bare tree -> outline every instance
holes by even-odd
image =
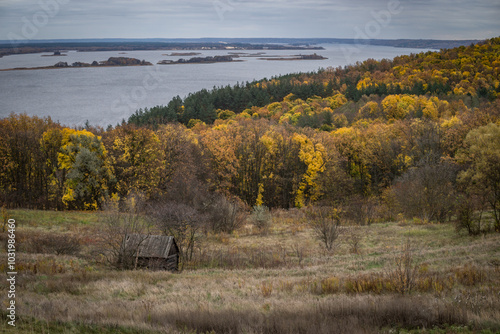
[[[185,263],[192,259],[198,233],[200,229],[207,222],[207,215],[197,210],[193,206],[173,201],[162,201],[150,206],[149,211],[153,224],[165,235],[172,236],[175,238],[180,254],[180,268],[182,269]]]
[[[393,260],[394,270],[388,273],[388,275],[395,286],[397,291],[402,294],[407,294],[414,288],[417,283],[419,272],[419,266],[415,262],[415,255],[414,257],[415,250],[409,237],[402,246],[400,251],[396,253]]]
[[[147,221],[140,214],[142,205],[142,201],[139,196],[133,196],[123,201],[122,210],[119,210],[117,202],[107,203],[100,217],[101,228],[97,236],[98,244],[97,253],[105,262],[114,266],[120,269],[131,269],[137,267],[137,263],[138,249],[140,245],[150,234],[150,227]],[[125,243],[127,235],[139,235],[142,237],[134,239],[134,243]]]
[[[354,254],[358,254],[360,250],[361,243],[363,238],[362,232],[359,227],[357,227],[351,226],[353,227],[349,227],[346,231],[345,239],[347,243],[350,247],[350,252]]]
[[[317,239],[324,244],[325,248],[331,252],[334,247],[335,242],[338,238],[341,232],[340,227],[339,228],[341,219],[339,210],[328,207],[316,207],[308,210],[307,215],[310,220],[311,227],[313,228],[313,232]]]
[[[214,200],[207,208],[211,227],[214,232],[222,232],[231,233],[242,225],[245,219],[245,215],[243,211],[243,204],[236,199],[230,200],[223,195],[219,195]]]

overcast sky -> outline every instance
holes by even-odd
[[[211,37],[294,37],[369,38],[482,39],[500,36],[500,0],[300,0],[115,0],[0,0],[0,39],[65,39],[88,38],[188,38]]]

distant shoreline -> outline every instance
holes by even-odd
[[[89,42],[78,40],[73,42],[63,41],[39,42],[31,42],[14,45],[0,41],[0,56],[4,55],[27,54],[49,52],[54,52],[58,50],[74,50],[80,52],[115,51],[125,52],[126,51],[151,51],[162,50],[183,53],[183,51],[192,52],[200,50],[206,51],[211,50],[237,51],[254,50],[324,50],[323,47],[315,45],[298,45],[265,43],[244,43],[238,42],[234,43],[218,42],[152,42],[148,41],[126,42],[121,41],[115,42],[105,42],[101,41],[95,42]]]
[[[138,64],[140,65],[110,65],[88,66],[73,66],[61,67],[53,66],[35,67],[27,68],[29,67],[14,68],[4,69],[0,69],[0,71],[16,71],[23,70],[21,71],[28,70],[35,70],[56,69],[67,69],[88,68],[93,68],[114,67],[127,67],[148,66],[155,66],[152,64],[146,65],[142,65]]]

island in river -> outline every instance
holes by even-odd
[[[93,63],[76,62],[69,64],[66,62],[59,62],[52,66],[37,67],[29,68],[23,67],[19,68],[5,69],[0,69],[0,71],[19,70],[26,70],[47,69],[70,68],[93,67],[99,67],[122,66],[150,66],[154,64],[146,61],[133,58],[123,57],[111,57],[108,60],[99,62],[95,61],[91,62]]]
[[[67,56],[66,54],[62,53],[59,51],[54,51],[54,53],[50,55],[40,55],[43,57],[54,57],[63,56]]]
[[[329,58],[327,58],[322,56],[315,53],[313,54],[307,55],[303,55],[283,56],[284,57],[278,56],[269,56],[265,58],[257,58],[260,60],[269,60],[273,61],[282,60],[324,60]]]
[[[201,64],[212,63],[229,62],[244,61],[242,60],[235,60],[234,58],[244,57],[249,56],[255,57],[256,56],[262,56],[262,53],[257,54],[247,55],[238,53],[234,53],[229,55],[216,56],[198,57],[194,57],[189,59],[185,59],[181,58],[176,61],[170,60],[163,60],[158,62],[157,64],[162,65],[185,64]],[[328,58],[322,56],[315,53],[310,55],[304,55],[282,56],[269,56],[265,58],[257,58],[260,60],[323,60]]]
[[[176,61],[170,60],[163,60],[158,62],[157,64],[163,65],[182,64],[194,64],[205,63],[203,64],[211,63],[230,62],[243,61],[241,60],[235,60],[232,58],[237,58],[237,56],[231,55],[225,55],[221,56],[216,56],[198,57],[194,57],[189,59],[185,59],[181,58]]]
[[[172,52],[174,53],[166,54],[162,54],[165,56],[194,56],[202,54],[199,52]]]

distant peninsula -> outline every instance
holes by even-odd
[[[198,63],[206,64],[211,63],[230,62],[243,61],[241,60],[234,60],[233,58],[237,57],[238,56],[229,55],[226,55],[222,56],[218,56],[198,57],[194,57],[189,59],[185,59],[181,58],[176,61],[170,60],[163,60],[158,62],[157,64],[161,65],[184,64],[200,64]]]
[[[150,66],[154,64],[146,61],[133,58],[121,57],[111,57],[108,60],[99,62],[95,61],[91,62],[93,63],[76,62],[69,64],[66,62],[59,62],[52,66],[37,67],[29,68],[24,67],[8,69],[0,69],[0,71],[19,70],[29,70],[48,69],[71,68],[94,67],[103,67],[126,66]]]
[[[299,55],[287,56],[269,57],[257,58],[260,60],[278,61],[299,60],[324,60],[329,58],[327,58],[322,56],[315,53],[311,55]]]
[[[199,52],[172,52],[174,53],[166,54],[162,54],[165,56],[194,56],[202,54]]]

